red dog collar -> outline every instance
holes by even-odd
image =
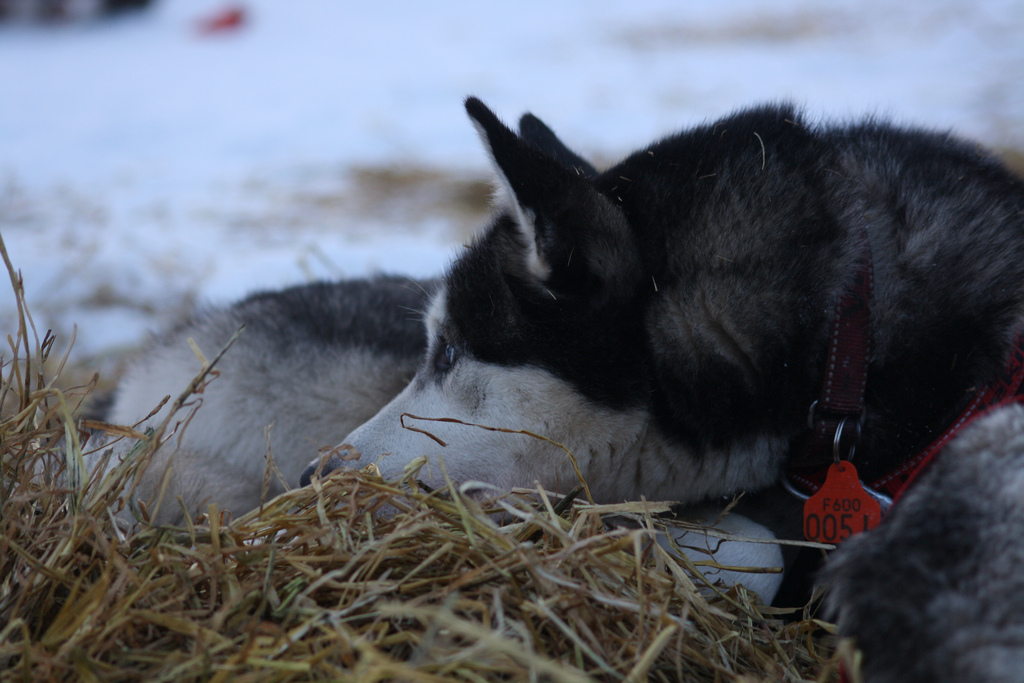
[[[852,460],[860,439],[870,346],[870,310],[873,293],[873,271],[871,250],[866,231],[861,231],[858,267],[854,282],[837,303],[820,398],[812,404],[808,417],[808,431],[790,458],[789,470],[783,478],[783,484],[797,497],[806,500],[823,488],[832,465]],[[1002,376],[979,392],[952,424],[926,448],[891,472],[865,485],[865,492],[881,504],[882,514],[900,496],[952,438],[965,426],[988,409],[1006,402],[1024,399],[1020,394],[1024,381],[1024,332],[1017,338]]]
[[[811,406],[808,418],[808,431],[795,449],[782,482],[791,493],[806,501],[824,486],[829,487],[834,483],[826,483],[830,471],[836,474],[835,466],[841,464],[845,475],[855,471],[851,463],[859,442],[864,410],[864,388],[867,382],[867,360],[870,350],[870,309],[873,290],[873,275],[870,246],[866,230],[860,232],[860,252],[855,280],[837,304],[830,337],[820,396]],[[883,514],[958,432],[985,411],[1001,403],[1024,399],[1020,394],[1024,381],[1024,332],[1017,337],[1003,376],[980,390],[953,423],[921,452],[891,472],[869,483],[853,496],[865,496],[880,502]],[[808,527],[807,518],[811,504],[805,506],[805,532]]]

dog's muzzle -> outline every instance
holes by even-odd
[[[319,478],[324,478],[332,472],[345,466],[345,462],[341,456],[347,455],[347,450],[339,454],[333,455],[325,462],[321,465],[318,461],[311,464],[304,470],[300,476],[299,483],[301,487],[307,486],[311,483],[313,476],[317,475],[319,469]]]

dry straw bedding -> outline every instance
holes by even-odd
[[[710,586],[697,564],[650,541],[667,505],[650,503],[600,506],[540,491],[516,491],[485,511],[453,489],[431,491],[418,484],[414,465],[400,481],[383,481],[373,470],[345,470],[307,488],[291,490],[236,520],[212,508],[178,529],[145,522],[155,501],[137,507],[138,522],[130,531],[119,528],[112,513],[160,438],[173,438],[174,422],[141,439],[129,457],[100,480],[81,471],[81,455],[92,447],[72,417],[89,388],[58,390],[60,364],[51,338],[38,340],[22,298],[18,276],[7,263],[22,312],[22,326],[4,340],[0,434],[0,680],[225,681],[353,680],[358,681],[578,681],[597,680],[774,681],[835,680],[836,662],[829,623],[799,615],[783,615],[759,604],[740,587]],[[179,399],[187,415],[190,394],[212,375],[209,367]],[[604,516],[630,520],[635,528],[606,529]],[[64,471],[57,485],[51,476],[32,475],[45,465],[48,472]],[[133,436],[130,430],[91,425]]]

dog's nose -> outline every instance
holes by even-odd
[[[334,455],[324,463],[320,471],[320,477],[323,478],[335,470],[344,466],[344,462],[338,455]],[[300,487],[308,486],[311,482],[312,478],[320,466],[319,462],[314,462],[305,469],[300,476]],[[345,450],[344,454],[348,454]]]

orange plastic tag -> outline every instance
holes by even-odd
[[[807,540],[829,543],[838,543],[857,533],[871,529],[881,521],[881,508],[879,502],[869,495],[859,480],[855,467],[848,461],[841,461],[830,466],[825,482],[820,489],[804,503],[804,533]]]

